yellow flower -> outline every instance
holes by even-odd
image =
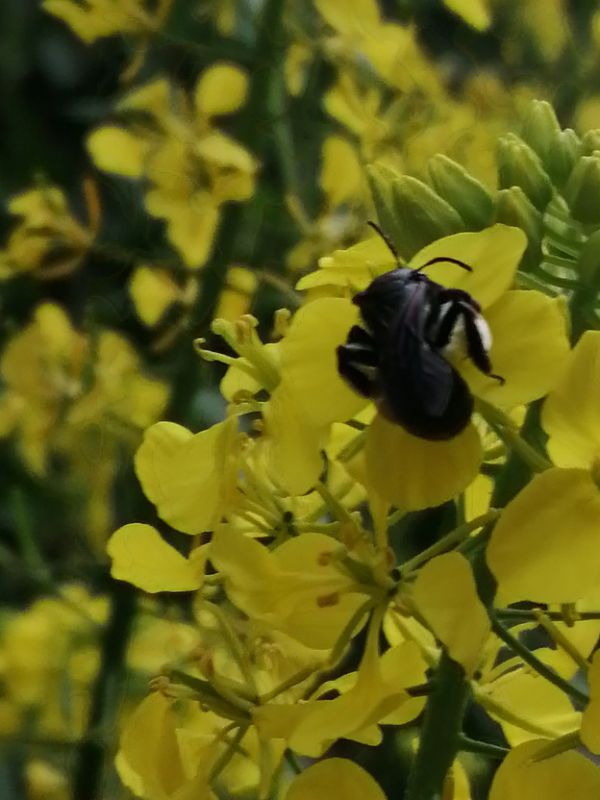
[[[357,673],[346,675],[338,681],[322,684],[315,697],[301,704],[267,704],[255,709],[253,718],[261,737],[286,740],[290,748],[301,754],[318,757],[339,738],[346,738],[372,745],[380,744],[382,736],[377,723],[399,725],[418,717],[424,705],[424,698],[411,698],[405,688],[423,683],[426,666],[415,643],[407,642],[390,649],[380,657],[377,639],[380,627],[380,619],[376,611],[370,623],[365,650]],[[332,699],[320,698],[332,688],[340,695]]]
[[[186,757],[185,744],[178,736],[175,717],[169,700],[156,691],[147,697],[136,709],[130,717],[122,733],[116,764],[121,780],[136,795],[148,800],[214,800],[215,796],[209,787],[206,765],[201,762],[194,769]]]
[[[141,111],[150,117],[150,124],[107,125],[94,130],[88,139],[88,148],[99,169],[134,178],[146,178],[150,184],[145,200],[148,213],[166,221],[168,238],[180,254],[186,266],[192,269],[200,268],[209,257],[220,218],[220,208],[225,202],[246,200],[253,195],[257,163],[244,148],[216,127],[215,118],[236,112],[245,100],[247,80],[245,73],[233,64],[214,63],[200,75],[190,96],[160,78],[135,90],[124,98],[116,109],[121,112]]]
[[[289,210],[296,219],[304,237],[288,254],[286,259],[288,267],[294,271],[301,271],[312,265],[319,256],[348,239],[356,227],[359,218],[364,215],[366,183],[364,174],[355,149],[348,140],[340,136],[333,135],[326,138],[323,145],[320,178],[319,182],[323,197],[322,211],[314,221],[309,220],[296,197],[288,197]]]
[[[238,608],[252,619],[262,621],[275,630],[280,630],[312,649],[327,649],[333,647],[345,626],[365,601],[364,590],[335,562],[343,557],[345,548],[332,538],[320,533],[305,532],[288,540],[271,551],[258,542],[223,526],[215,532],[210,550],[210,560],[225,579],[225,588],[230,599]]]
[[[59,421],[63,407],[81,392],[81,377],[88,353],[88,344],[83,336],[75,331],[63,309],[51,303],[44,303],[35,310],[33,321],[8,342],[0,362],[0,371],[5,388],[5,392],[0,402],[0,435],[6,436],[15,431],[19,438],[19,447],[28,466],[37,473],[43,473],[51,443],[59,428]]]
[[[171,4],[171,0],[160,0],[155,5],[155,10],[150,12],[143,0],[90,0],[84,5],[78,3],[74,0],[43,0],[42,6],[44,10],[63,20],[83,41],[89,44],[100,38],[120,34],[138,35],[147,34],[159,29]]]
[[[544,404],[541,423],[549,436],[548,453],[557,466],[535,477],[507,507],[493,532],[487,551],[488,563],[498,582],[499,602],[511,603],[520,600],[563,603],[585,598],[600,586],[600,560],[598,556],[598,521],[600,513],[600,496],[597,474],[600,457],[600,332],[587,331],[572,352],[567,368]]]
[[[166,384],[159,380],[147,377],[140,371],[140,358],[126,339],[114,331],[106,330],[100,332],[96,346],[94,369],[94,379],[89,389],[78,398],[69,412],[68,421],[72,426],[84,426],[98,423],[103,419],[107,424],[112,420],[135,428],[142,429],[153,423],[164,408],[168,399],[169,390]]]
[[[97,232],[99,209],[95,186],[88,180],[84,185],[90,218],[88,228],[76,220],[69,210],[65,195],[59,187],[51,186],[27,190],[13,197],[8,204],[8,211],[18,218],[18,223],[9,236],[4,250],[0,250],[0,279],[7,279],[28,271],[41,278],[62,277],[77,267],[91,245]]]

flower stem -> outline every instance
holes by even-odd
[[[580,704],[587,705],[590,699],[588,695],[567,681],[542,661],[501,623],[492,611],[490,617],[493,631],[512,651],[518,655],[541,676],[560,689]]]
[[[476,402],[476,408],[501,441],[517,455],[535,472],[540,472],[549,468],[551,464],[546,458],[533,447],[520,435],[517,427],[512,419],[506,414],[488,402],[478,398]]]
[[[470,533],[497,519],[500,513],[497,509],[490,509],[488,512],[467,522],[451,531],[436,542],[412,558],[400,565],[401,572],[404,575],[414,570],[435,556],[448,551],[468,537]]]
[[[460,746],[460,731],[464,714],[470,691],[463,668],[444,651],[441,656],[434,678],[434,688],[428,699],[418,751],[412,765],[404,800],[438,800],[442,797],[445,779]]]
[[[461,751],[486,755],[492,758],[501,760],[510,752],[508,748],[477,740],[472,739],[460,733],[459,738],[459,748]]]
[[[114,581],[111,587],[112,604],[110,616],[103,638],[100,670],[94,685],[86,734],[79,747],[73,785],[73,800],[88,800],[99,795],[103,779],[103,773],[107,747],[106,735],[112,730],[115,718],[120,707],[119,696],[122,690],[126,650],[136,609],[136,600],[135,589],[128,584]]]

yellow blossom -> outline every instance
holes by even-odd
[[[8,211],[18,218],[18,222],[10,234],[3,250],[0,250],[0,279],[7,279],[23,273],[30,273],[41,278],[62,277],[77,267],[92,244],[96,234],[99,220],[91,217],[87,227],[76,219],[70,212],[64,192],[54,185],[27,190],[11,198],[8,204]],[[88,211],[99,215],[98,200],[94,185],[88,181],[84,186],[89,204]]]
[[[100,169],[134,178],[146,177],[150,185],[144,197],[148,213],[166,221],[168,238],[180,254],[186,266],[193,269],[201,267],[209,257],[220,218],[222,203],[248,199],[253,193],[257,163],[244,148],[217,128],[215,121],[217,117],[235,112],[244,103],[247,80],[245,73],[235,65],[217,62],[206,69],[199,77],[190,96],[160,77],[125,96],[118,106],[119,112],[141,111],[150,116],[151,123],[145,125],[105,125],[94,130],[88,139],[88,149]]]
[[[89,44],[100,38],[117,34],[137,35],[150,33],[160,27],[170,6],[170,0],[158,0],[153,11],[149,11],[146,3],[141,0],[91,0],[84,6],[72,0],[43,0],[42,7],[48,12],[61,19],[85,42]]]

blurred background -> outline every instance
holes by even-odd
[[[268,337],[276,308],[297,306],[294,284],[324,255],[356,240],[371,212],[363,167],[376,159],[417,178],[426,178],[428,158],[441,151],[494,188],[498,139],[518,126],[533,97],[552,100],[561,125],[581,131],[600,127],[600,17],[596,0],[490,0],[490,4],[433,0],[381,0],[379,23],[401,26],[364,40],[360,20],[370,4],[260,0],[175,0],[171,3],[136,0],[5,0],[0,6],[0,695],[0,796],[4,800],[96,800],[128,797],[113,769],[121,713],[145,692],[148,679],[167,656],[191,641],[190,612],[183,601],[169,597],[135,599],[132,589],[111,579],[104,545],[114,528],[133,520],[162,525],[138,488],[132,460],[145,426],[169,418],[198,431],[221,418],[225,404],[218,391],[220,366],[199,361],[191,342],[197,337],[209,337],[211,320],[251,311]],[[217,132],[227,138],[228,156],[190,152],[194,138]],[[245,74],[213,73],[199,90],[200,78],[223,61]],[[371,770],[384,774],[385,748],[368,756]],[[177,546],[177,532],[164,533]]]

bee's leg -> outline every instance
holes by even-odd
[[[463,312],[463,317],[467,350],[468,355],[479,370],[490,377],[495,379],[501,384],[505,384],[505,380],[502,376],[492,373],[492,365],[483,341],[482,336],[472,313],[465,309]]]
[[[357,344],[350,343],[338,347],[336,351],[338,370],[342,377],[363,397],[371,399],[377,395],[376,373],[377,369],[377,357],[375,351]]]
[[[375,344],[373,338],[365,329],[358,325],[354,325],[350,330],[348,335],[346,345],[355,345],[370,349],[374,352]]]

